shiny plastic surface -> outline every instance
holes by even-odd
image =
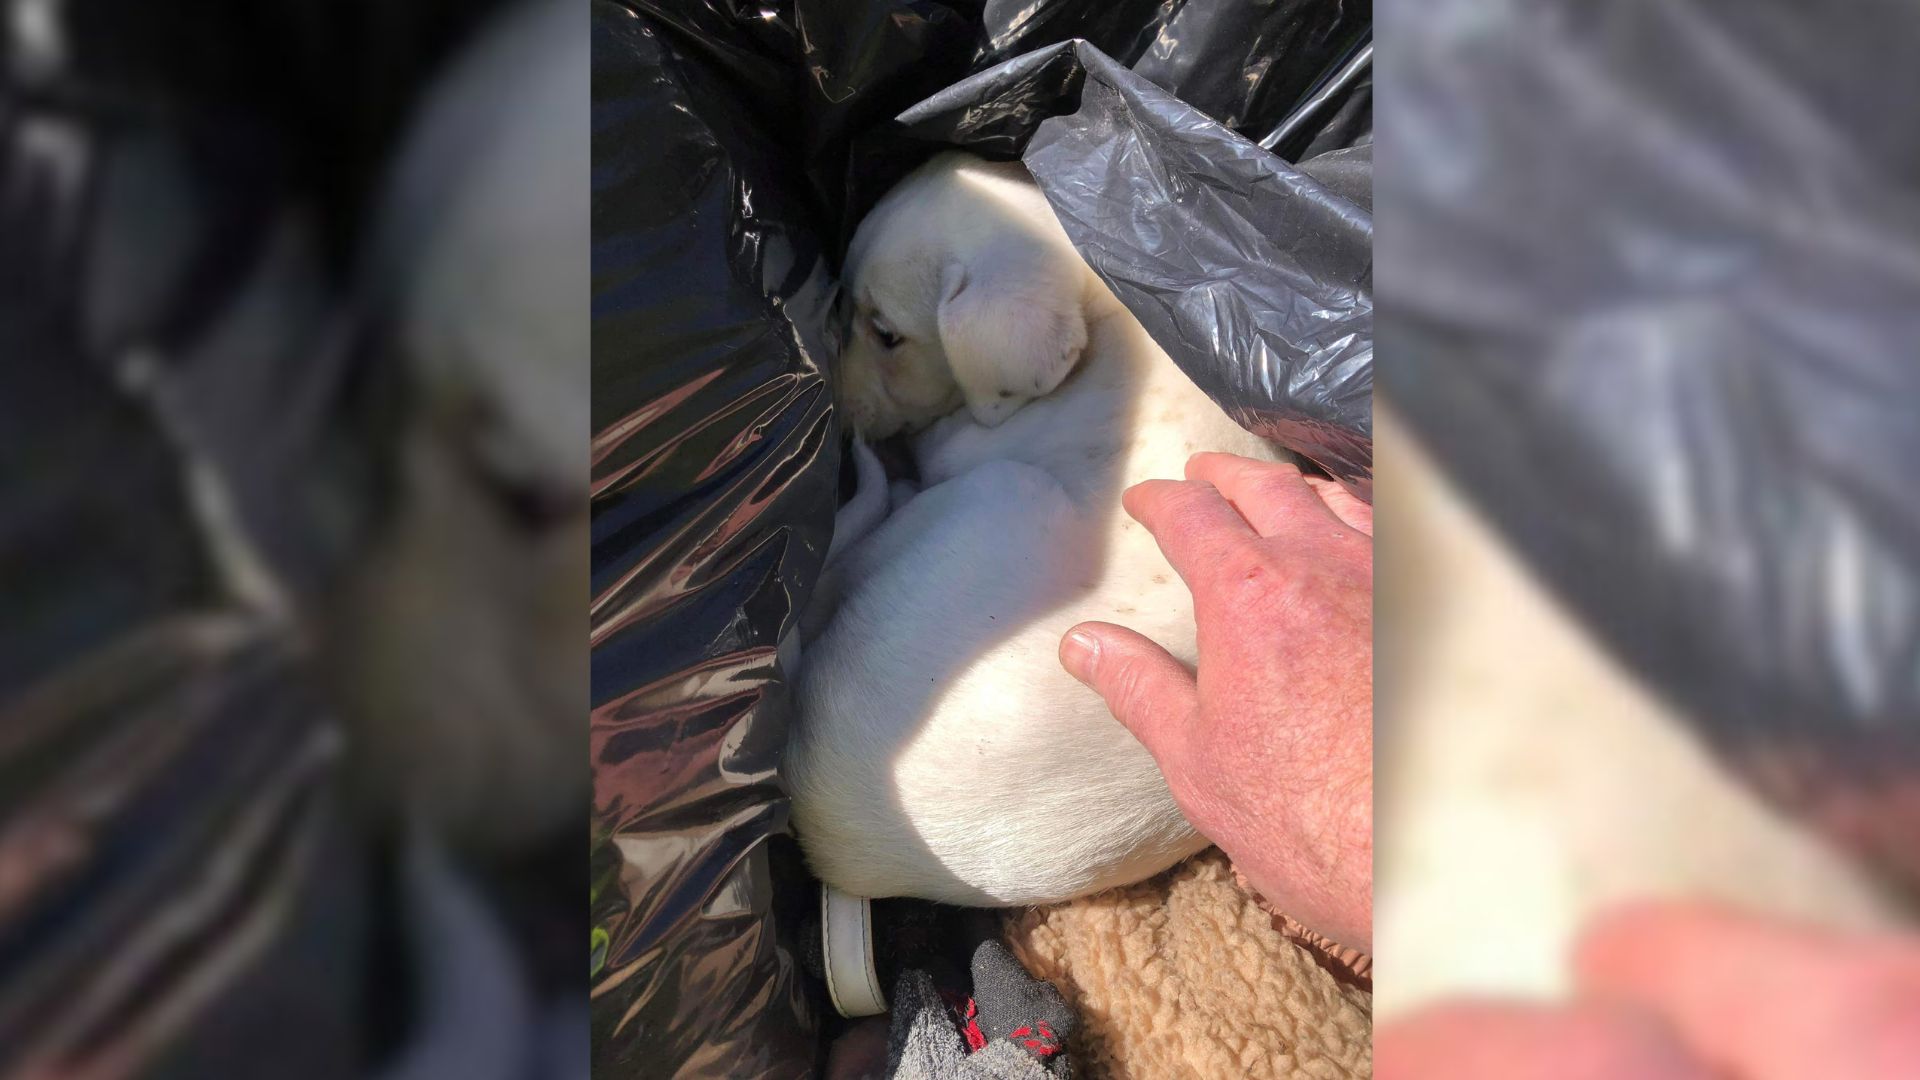
[[[1227,136],[1216,123],[1083,45],[1078,54],[1087,71],[1078,112],[1040,124],[1023,157],[1082,253],[1189,376],[1249,429],[1315,461],[1365,497],[1371,492],[1372,297],[1372,219],[1368,210],[1248,142]]]
[[[841,434],[831,402],[836,258],[854,223],[892,182],[942,145],[1026,159],[1084,252],[1194,378],[1248,424],[1308,453],[1363,490],[1369,479],[1370,220],[1364,207],[1255,146],[1349,65],[1367,29],[1366,13],[1341,4],[1056,4],[948,7],[930,3],[661,4],[600,2],[594,6],[594,470],[593,474],[594,1058],[596,1076],[803,1076],[819,1065],[822,993],[799,968],[793,936],[814,896],[790,840],[778,766],[790,714],[791,634],[827,550],[838,488]],[[1366,140],[1365,79],[1351,74],[1290,130],[1328,146]],[[1350,194],[1367,186],[1364,149],[1340,169]]]
[[[358,856],[343,848],[330,784],[339,738],[308,686],[281,600],[320,571],[281,482],[312,443],[300,347],[326,294],[316,218],[320,188],[340,211],[357,196],[302,168],[301,124],[288,115],[307,83],[287,65],[270,91],[246,67],[274,49],[300,52],[280,30],[284,5],[244,28],[199,9],[157,18],[140,4],[12,8],[0,69],[0,736],[0,1075],[213,1075],[269,1043],[285,1054],[286,1076],[314,1080],[348,1073],[360,1046],[353,1008],[366,910]],[[334,181],[368,162],[338,145]]]
[[[342,733],[317,689],[309,606],[338,568],[366,510],[355,501],[375,450],[337,336],[389,148],[437,66],[493,7],[490,3],[277,0],[245,5],[92,0],[67,4],[6,4],[0,79],[0,1075],[328,1080],[363,1074],[409,1037],[399,944],[374,926],[388,886],[339,795]],[[416,1054],[408,1076],[432,1076],[439,1061]]]
[[[1920,487],[1912,475],[1920,457],[1920,133],[1910,106],[1919,93],[1920,10],[1908,3],[1865,3],[1842,19],[1807,4],[1409,2],[1394,4],[1381,62],[1382,144],[1393,157],[1379,194],[1393,216],[1381,246],[1382,388],[1519,550],[1625,663],[1680,707],[1701,732],[1768,794],[1920,885]]]

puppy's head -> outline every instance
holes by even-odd
[[[840,401],[854,430],[869,440],[920,428],[963,406],[981,425],[996,426],[1028,401],[1054,390],[1073,368],[1087,341],[1085,306],[1089,271],[1060,232],[1047,211],[1043,224],[1007,205],[1007,192],[950,182],[929,194],[914,190],[912,178],[861,223],[849,252],[842,317],[847,320],[841,360]]]

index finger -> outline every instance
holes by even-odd
[[[1908,938],[1840,934],[1699,904],[1640,905],[1603,917],[1587,935],[1577,952],[1581,981],[1588,989],[1648,1007],[1667,1019],[1696,1054],[1715,1066],[1755,1080],[1813,1076],[1849,1076],[1869,1080],[1920,1075],[1920,946]]]
[[[1224,557],[1232,547],[1256,538],[1254,530],[1217,489],[1207,483],[1192,481],[1149,480],[1128,488],[1121,497],[1124,510],[1149,530],[1172,566],[1192,589],[1198,575]]]
[[[1339,520],[1325,501],[1308,483],[1298,467],[1290,463],[1261,461],[1230,454],[1202,452],[1189,457],[1185,470],[1189,480],[1211,483],[1261,536],[1272,537],[1309,520],[1329,522]]]

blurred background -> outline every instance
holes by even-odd
[[[1693,895],[1836,926],[1912,933],[1920,860],[1920,491],[1909,475],[1919,456],[1920,136],[1909,107],[1920,92],[1920,11],[1908,4],[1389,2],[1379,12],[1378,341],[1377,1004],[1384,1018],[1458,992],[1548,997],[1570,988],[1566,950],[1591,915],[1631,898]]]
[[[587,45],[585,8],[556,0],[139,4],[107,0],[12,0],[0,6],[0,752],[0,1076],[529,1077],[585,1074],[583,826],[586,811]]]

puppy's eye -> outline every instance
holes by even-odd
[[[902,338],[891,330],[886,324],[877,319],[869,320],[872,331],[882,347],[890,350],[901,344]]]

